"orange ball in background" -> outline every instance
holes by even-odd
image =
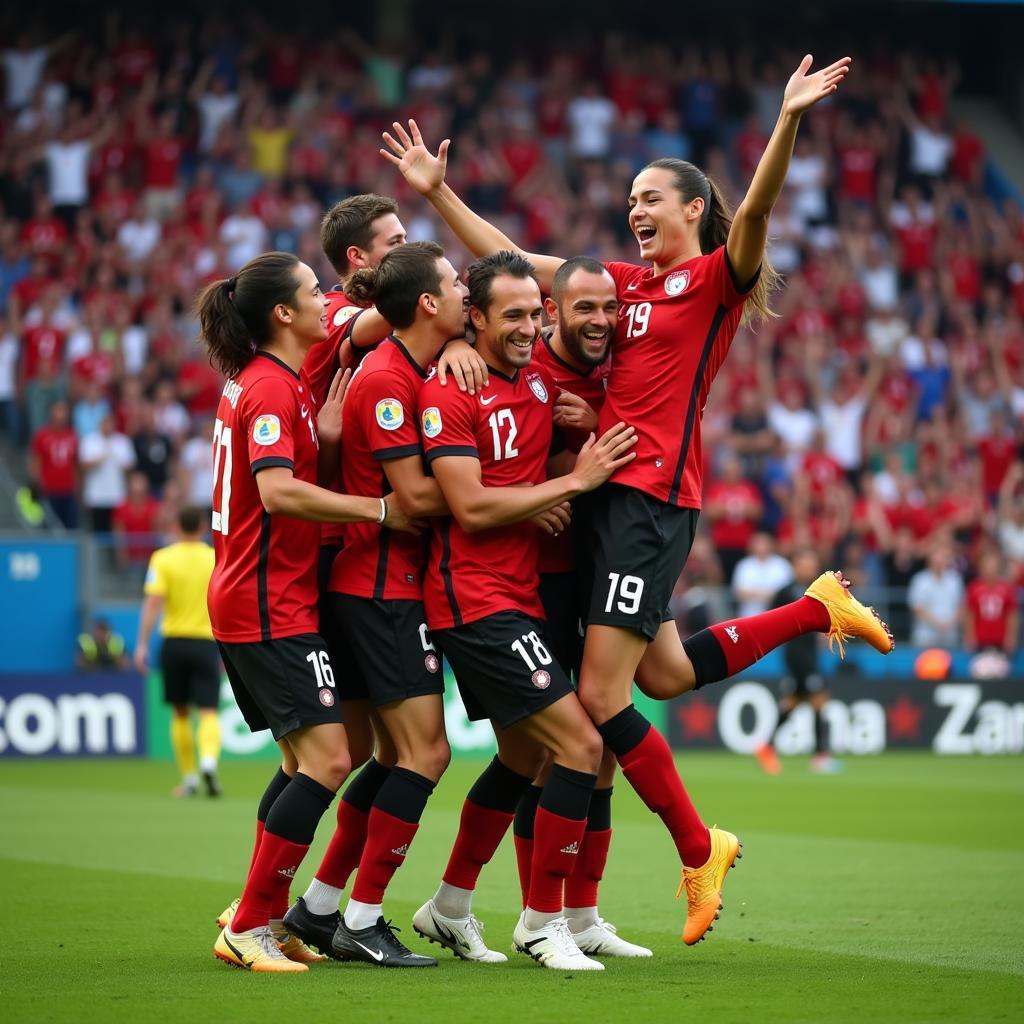
[[[930,648],[921,652],[915,660],[914,665],[915,676],[920,679],[933,680],[943,680],[949,677],[952,659],[948,651],[940,648]]]

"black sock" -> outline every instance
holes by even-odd
[[[257,820],[265,824],[271,808],[275,802],[290,782],[292,778],[284,772],[283,768],[279,767],[262,795],[257,812]]]
[[[618,758],[630,752],[644,739],[651,728],[651,723],[631,704],[601,725],[597,726],[597,730],[607,746]]]
[[[372,758],[352,777],[341,798],[348,804],[364,812],[368,813],[381,787],[391,773],[392,769],[379,763]]]
[[[726,679],[729,675],[727,660],[718,639],[710,629],[704,629],[683,641],[683,647],[693,667],[696,679],[695,690],[705,685]]]
[[[815,751],[817,755],[827,754],[827,748],[825,734],[825,725],[821,711],[814,709],[814,716],[815,740]]]
[[[587,818],[592,795],[597,781],[597,775],[576,770],[557,764],[552,769],[550,776],[541,793],[538,805],[550,813],[567,819],[581,821]]]
[[[274,802],[266,821],[266,830],[293,843],[307,846],[312,842],[317,825],[334,798],[334,792],[306,775],[297,773]]]
[[[611,799],[613,791],[613,787],[599,789],[595,787],[591,798],[586,829],[590,831],[607,831],[611,829]]]
[[[374,807],[394,817],[410,823],[419,822],[428,799],[433,792],[436,784],[426,777],[407,769],[397,767],[390,770],[388,777],[380,787],[373,803]]]
[[[474,783],[466,798],[481,807],[513,814],[523,796],[532,786],[532,779],[521,775],[506,766],[495,756]]]
[[[522,795],[515,809],[515,815],[513,823],[513,834],[523,839],[533,839],[534,833],[534,821],[538,804],[544,787],[531,784]]]

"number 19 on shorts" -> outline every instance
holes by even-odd
[[[614,609],[626,615],[634,615],[639,611],[645,582],[639,577],[632,575],[622,575],[618,573],[608,572],[609,588],[604,611],[609,614]]]

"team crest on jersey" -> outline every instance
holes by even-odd
[[[336,701],[333,692],[329,689],[323,688],[319,690],[319,701],[326,707],[332,707]]]
[[[438,672],[440,665],[437,656],[433,653],[427,653],[424,660],[426,669],[432,674]]]
[[[545,385],[542,379],[536,375],[531,375],[527,378],[530,388],[535,395],[542,403],[547,403],[548,399],[548,393]]]
[[[675,296],[681,294],[688,288],[690,281],[690,269],[685,269],[669,275],[666,279],[664,286],[666,294],[670,296]]]
[[[532,678],[533,685],[540,690],[545,690],[550,686],[551,680],[550,674],[544,670],[538,670],[533,673]]]
[[[273,445],[280,439],[281,431],[279,417],[273,414],[264,414],[257,417],[254,423],[252,433],[253,439],[257,444],[265,446]]]
[[[375,412],[377,424],[383,429],[390,431],[398,429],[404,422],[404,411],[401,402],[393,398],[384,398],[377,403]]]
[[[428,438],[433,438],[439,435],[442,429],[442,421],[440,410],[436,407],[429,407],[423,411],[421,421],[423,434]]]
[[[333,323],[335,327],[341,327],[350,319],[361,311],[361,307],[353,306],[346,306],[338,309],[335,313],[333,319]]]

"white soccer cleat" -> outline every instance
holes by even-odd
[[[481,963],[505,963],[508,958],[502,953],[488,948],[482,937],[484,925],[472,914],[464,918],[450,918],[440,914],[432,898],[415,913],[412,922],[414,931],[431,942],[435,942],[450,950],[458,957],[464,960]]]
[[[513,936],[513,949],[531,957],[545,968],[574,971],[604,971],[604,964],[587,957],[577,945],[570,931],[567,919],[561,916],[536,930],[528,929],[525,923],[525,910],[516,925]]]
[[[572,937],[580,950],[585,954],[591,956],[607,956],[631,958],[648,958],[654,956],[651,950],[618,937],[616,927],[599,917],[597,922],[582,931],[572,933]]]

